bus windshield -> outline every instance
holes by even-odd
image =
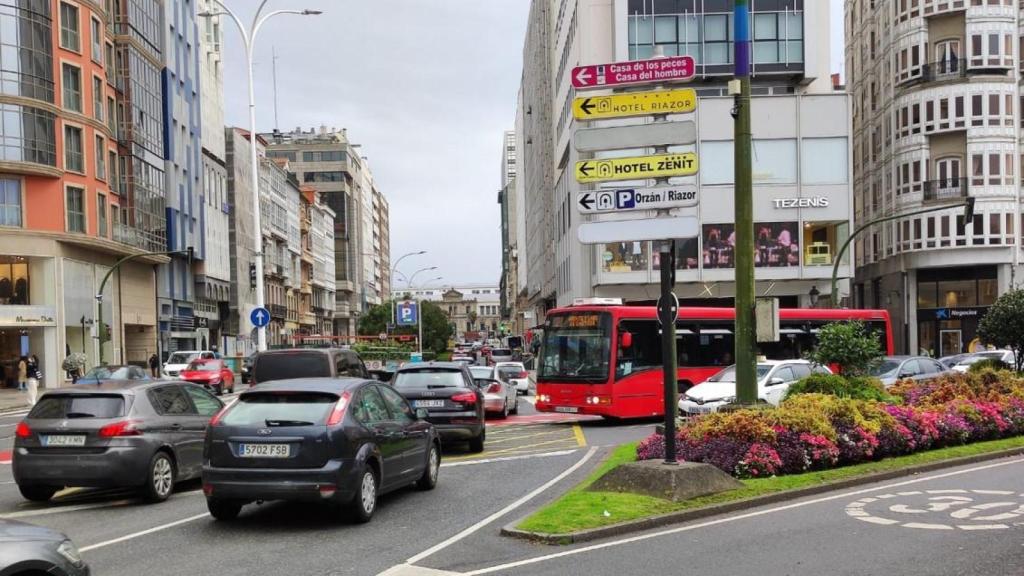
[[[609,376],[611,321],[609,314],[600,312],[575,312],[550,316],[544,330],[541,354],[541,360],[538,372],[538,381],[578,382],[583,383],[605,383]]]

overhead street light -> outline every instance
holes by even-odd
[[[409,280],[407,284],[407,290],[410,289],[413,283],[416,276],[421,273],[427,271],[437,270],[438,268],[437,266],[428,267],[422,268],[413,273]]]
[[[411,256],[415,256],[427,254],[427,250],[421,250],[419,251],[406,253],[396,260],[392,267],[390,276],[389,277],[389,287],[393,288],[393,279],[399,265],[404,258]],[[395,298],[391,297],[389,299],[391,303],[391,314],[392,324],[397,323],[397,312],[395,304]]]

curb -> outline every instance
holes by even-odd
[[[591,541],[608,537],[635,533],[650,529],[758,507],[794,499],[942,469],[1009,457],[1024,455],[1024,447],[1016,447],[988,453],[954,458],[912,466],[900,469],[873,473],[803,488],[783,491],[745,499],[659,515],[607,526],[563,534],[548,534],[520,530],[515,527],[529,516],[524,516],[501,528],[500,535],[547,545],[565,545]]]

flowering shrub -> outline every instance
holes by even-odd
[[[970,442],[1024,434],[1024,379],[1007,372],[986,371],[976,374],[956,374],[924,382],[903,381],[890,388],[891,403],[814,393],[799,394],[785,400],[779,408],[708,414],[692,419],[680,428],[677,435],[678,456],[688,461],[709,463],[740,478],[754,478],[782,474],[792,474]],[[639,443],[637,454],[640,459],[664,458],[665,445],[662,436],[654,435]]]

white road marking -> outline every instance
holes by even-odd
[[[908,528],[922,529],[939,530],[952,530],[954,529],[951,525],[928,523],[906,523],[901,526]]]
[[[133,500],[117,500],[117,501],[98,503],[64,506],[59,506],[8,513],[0,515],[1,519],[12,519],[34,517],[69,512],[107,508],[119,507],[131,504]]]
[[[1011,495],[1015,493],[1013,491],[997,490],[973,490],[973,492],[977,494],[994,495]]]
[[[485,526],[509,513],[556,484],[577,470],[590,460],[597,451],[597,447],[592,447],[580,460],[551,480],[512,503],[482,520],[455,535],[416,555],[407,560],[405,564],[413,564],[426,558],[448,547],[472,534]]]
[[[950,517],[955,520],[968,520],[976,522],[990,522],[990,524],[970,524],[919,522],[905,522],[873,515],[864,508],[875,498],[864,498],[847,504],[845,511],[847,515],[861,521],[884,525],[892,525],[897,524],[904,528],[940,530],[954,530],[958,528],[965,530],[984,530],[1009,529],[1008,525],[998,522],[1015,519],[1024,514],[1024,504],[1014,501],[985,502],[971,505],[976,500],[971,497],[945,494],[978,494],[988,496],[1005,496],[1014,492],[998,490],[933,490],[898,492],[899,496],[917,496],[924,495],[929,501],[925,507],[902,503],[891,505],[887,510],[892,513],[918,515],[948,512]],[[1000,508],[1009,510],[1002,512],[996,512]],[[983,515],[976,515],[987,511],[994,511]],[[932,494],[944,494],[940,496],[932,496]]]
[[[767,509],[716,519],[709,521],[625,538],[507,563],[467,572],[465,576],[474,576],[493,573],[561,558],[661,537],[771,514],[875,492],[880,490],[891,489],[1010,465],[1024,464],[1024,459],[1017,458],[1012,460],[954,471],[936,475],[916,478],[881,487],[868,488],[794,503]]]
[[[438,570],[406,564],[395,566],[380,574],[379,576],[461,576],[460,573]]]
[[[974,530],[987,530],[1006,529],[1010,527],[1004,524],[989,524],[987,525],[957,525],[958,528],[969,531]]]
[[[571,450],[566,450],[516,456],[503,457],[473,460],[468,460],[444,463],[441,464],[442,468],[448,467],[464,466],[491,463],[530,459],[537,458],[561,456],[571,454],[577,451],[576,448]]]
[[[161,531],[200,519],[210,517],[209,513],[203,513],[176,521],[168,523],[145,530],[126,535],[118,538],[79,548],[80,552],[86,552],[126,541],[157,532]]]

